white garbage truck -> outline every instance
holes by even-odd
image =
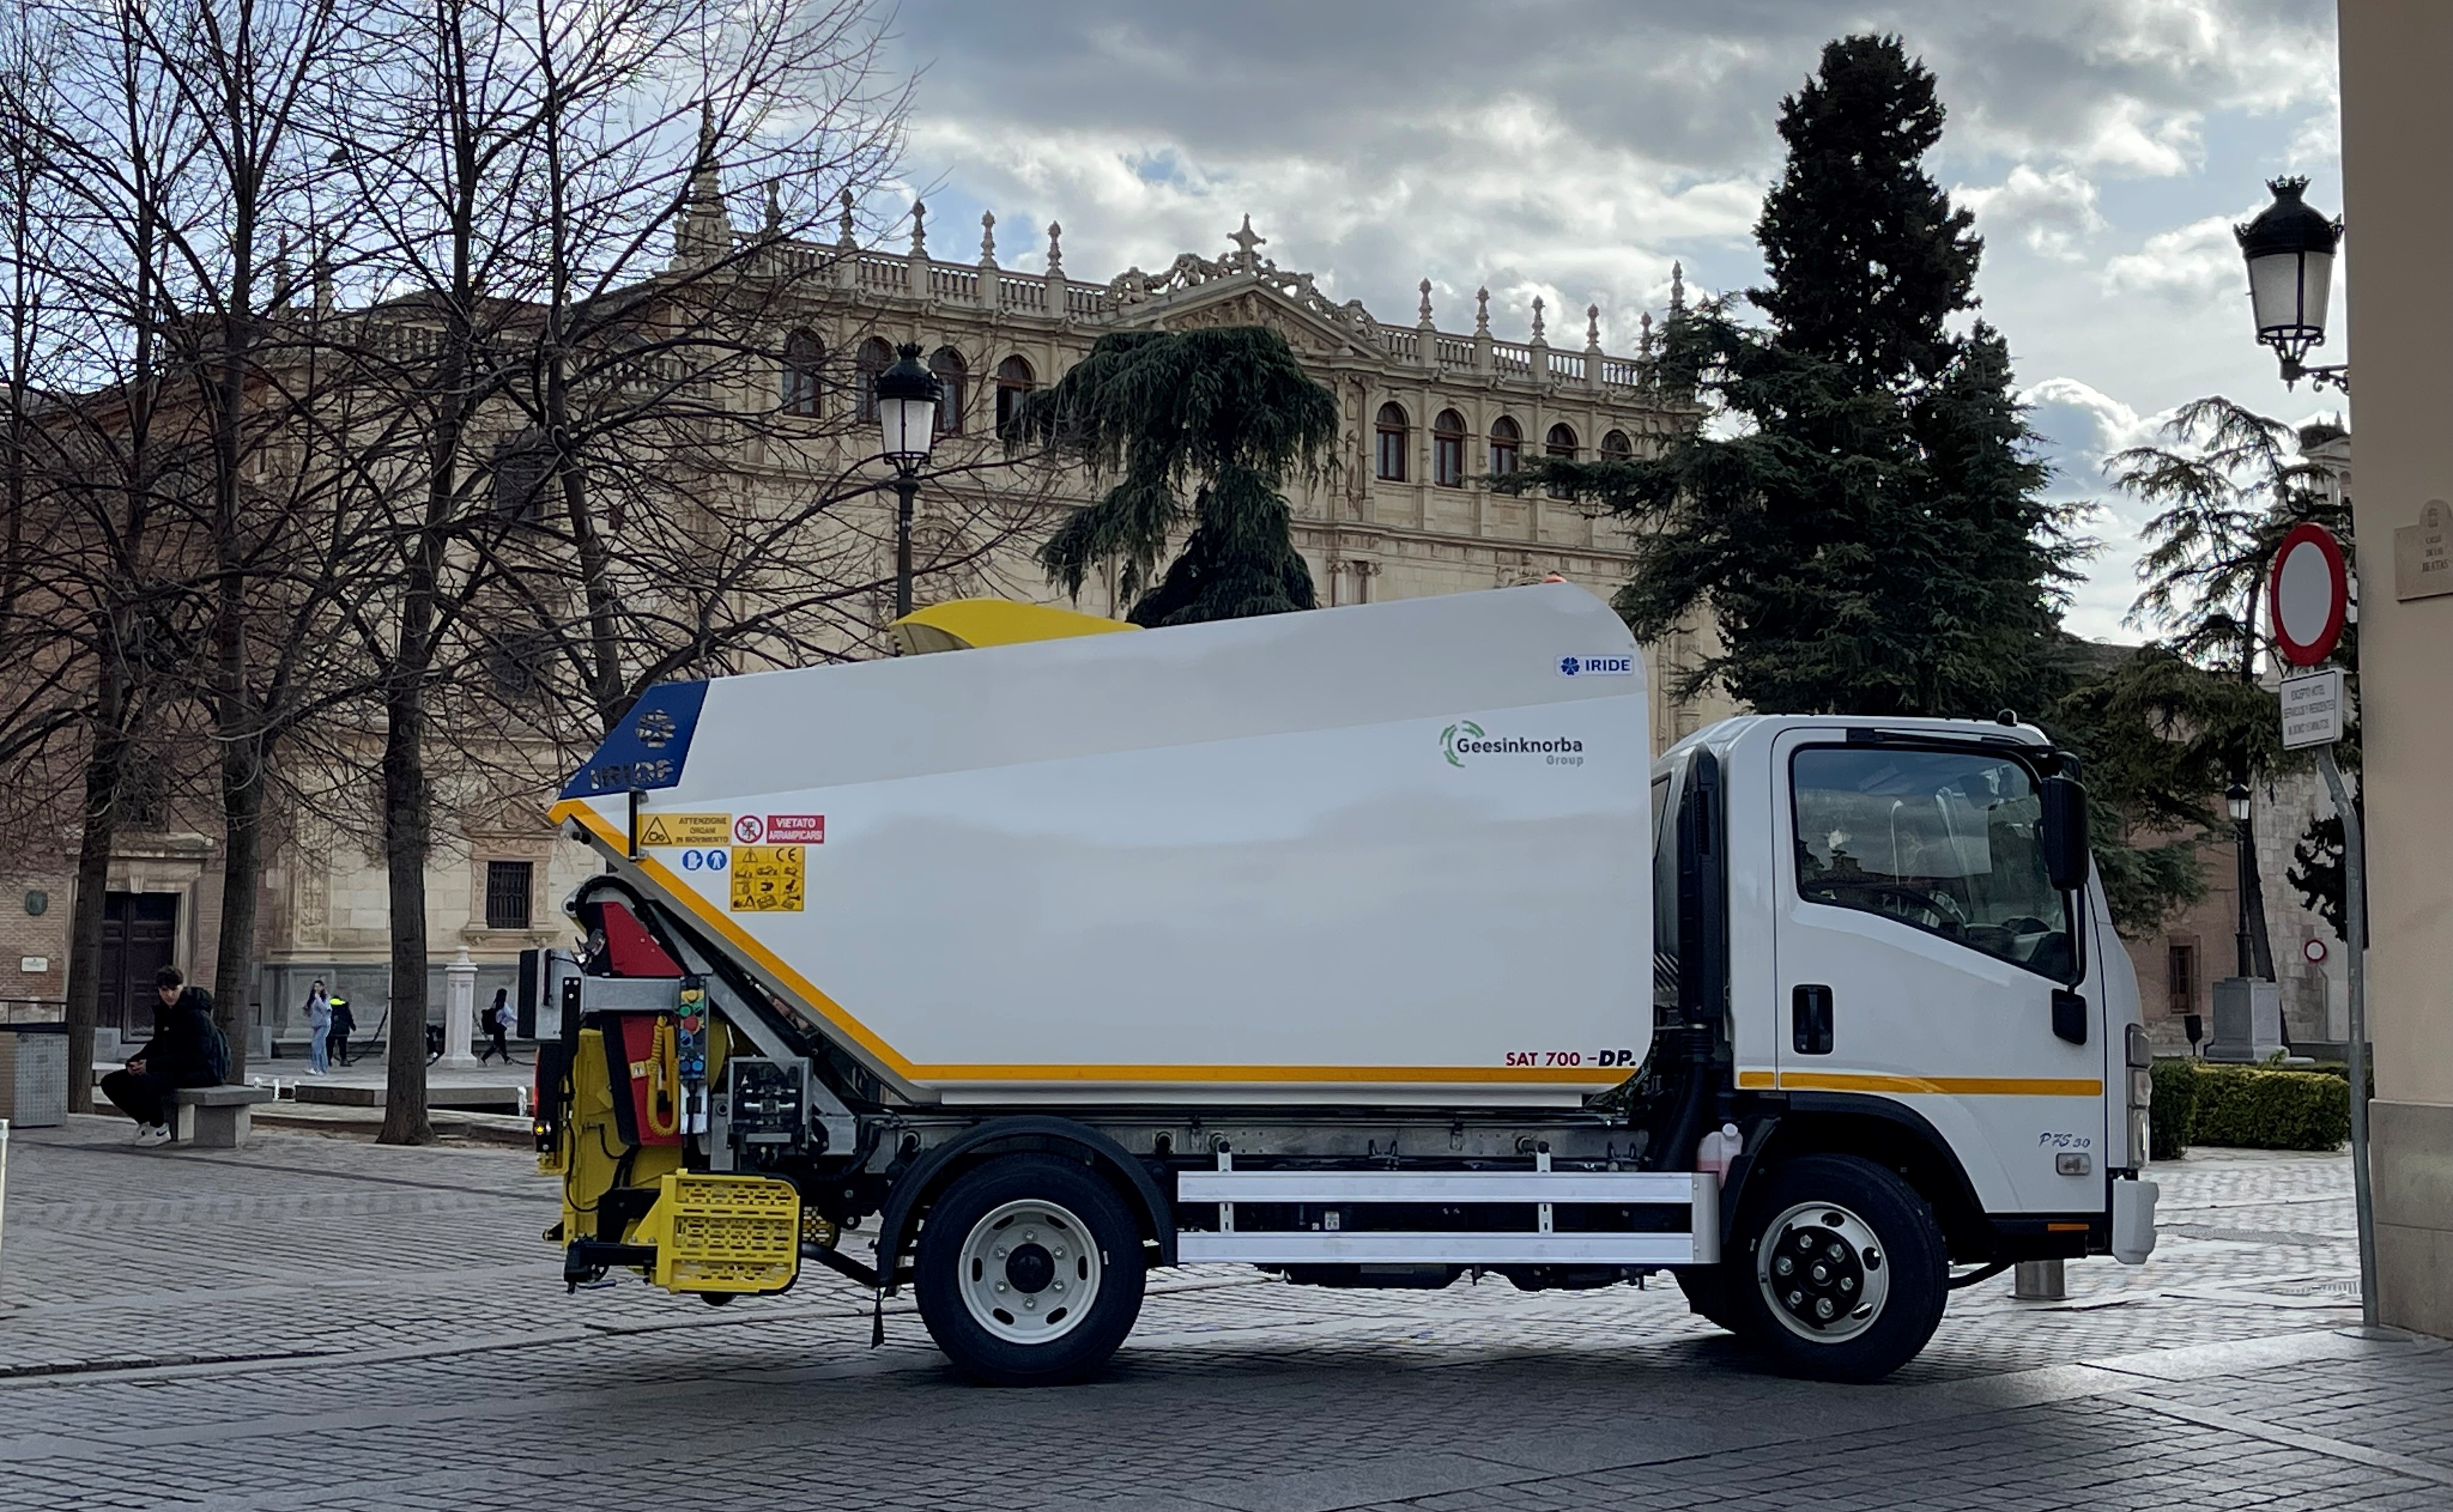
[[[1007,1385],[1074,1382],[1099,1369],[1132,1329],[1152,1267],[1239,1262],[1306,1285],[1433,1288],[1493,1275],[1524,1289],[1601,1287],[1672,1272],[1693,1309],[1806,1376],[1871,1381],[1913,1358],[1936,1329],[1949,1289],[2024,1260],[2149,1254],[2148,1067],[2134,980],[2090,867],[2077,764],[2031,725],[1831,716],[1736,717],[1652,755],[1645,667],[1623,622],[1592,595],[1559,584],[1153,630],[1067,621],[1045,640],[653,686],[568,783],[553,815],[607,863],[568,903],[585,944],[528,962],[522,1006],[539,1038],[540,1166],[564,1184],[558,1243],[572,1286],[620,1267],[710,1303],[787,1290],[813,1263],[886,1294],[909,1286],[930,1335],[966,1375]]]

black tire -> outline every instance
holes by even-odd
[[[985,1385],[1018,1386],[1075,1383],[1102,1368],[1136,1323],[1147,1277],[1139,1227],[1112,1187],[1079,1161],[1036,1152],[997,1157],[958,1178],[929,1207],[915,1256],[915,1288],[921,1315],[932,1338],[959,1371]],[[1027,1325],[1060,1330],[1042,1341],[1011,1336]],[[1086,1286],[1092,1294],[1087,1307],[1071,1302]],[[986,1228],[1001,1209],[1023,1209]],[[983,1289],[1002,1283],[1005,1294],[992,1298]],[[1068,1248],[1066,1239],[1078,1226],[1081,1242]],[[1027,1233],[1033,1237],[1022,1243],[998,1243]],[[1006,1256],[1003,1275],[987,1268]],[[994,1316],[987,1321],[974,1313],[974,1303]]]
[[[1866,1383],[1884,1378],[1916,1356],[1937,1329],[1947,1295],[1947,1249],[1929,1204],[1898,1174],[1856,1156],[1814,1155],[1785,1162],[1750,1183],[1736,1232],[1736,1250],[1724,1261],[1722,1282],[1737,1332],[1789,1373],[1818,1380]]]

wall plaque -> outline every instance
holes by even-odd
[[[2397,600],[2406,601],[2453,593],[2453,506],[2439,498],[2423,506],[2418,525],[2397,528],[2394,533],[2395,587]]]

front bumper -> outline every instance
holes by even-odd
[[[2111,1255],[2124,1264],[2142,1264],[2154,1251],[2156,1241],[2155,1215],[2160,1190],[2156,1183],[2145,1178],[2118,1178],[2111,1182]]]

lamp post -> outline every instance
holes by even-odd
[[[2333,263],[2344,227],[2339,218],[2330,220],[2302,200],[2308,181],[2303,177],[2284,177],[2267,182],[2274,201],[2250,222],[2234,229],[2248,272],[2252,310],[2259,341],[2276,349],[2286,387],[2305,375],[2319,390],[2329,385],[2347,394],[2347,365],[2305,366],[2305,353],[2324,341]]]
[[[2226,810],[2234,823],[2236,861],[2236,975],[2245,980],[2254,976],[2250,921],[2248,909],[2252,862],[2247,826],[2251,812],[2251,790],[2243,783],[2235,781],[2227,787],[2224,796]]]
[[[897,468],[894,484],[898,499],[896,533],[896,619],[912,612],[912,567],[911,539],[914,502],[921,469],[928,456],[933,440],[935,415],[943,394],[943,382],[920,361],[921,347],[914,342],[898,347],[898,362],[878,374],[874,386],[875,408],[883,435],[882,453]]]

